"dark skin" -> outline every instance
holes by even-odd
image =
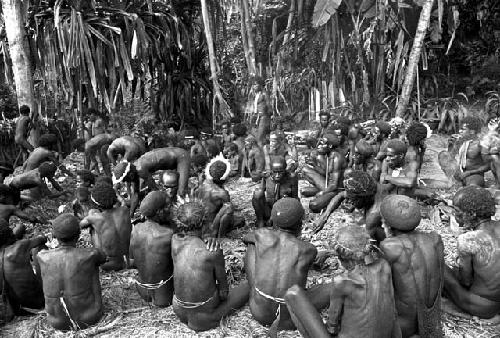
[[[380,183],[385,184],[391,184],[392,186],[391,192],[395,194],[403,194],[412,197],[414,196],[415,188],[417,187],[418,169],[418,161],[412,160],[406,161],[406,153],[398,151],[392,148],[387,148],[387,155],[382,164],[380,179]],[[398,174],[397,168],[402,168]]]
[[[207,180],[199,187],[196,193],[197,198],[203,201],[206,209],[205,225],[203,231],[203,235],[206,236],[215,238],[223,236],[232,230],[234,219],[233,214],[234,208],[231,202],[229,193],[223,186],[224,181],[216,181],[212,182]]]
[[[184,302],[207,302],[202,305],[192,309],[183,307],[174,301],[173,310],[182,322],[195,331],[205,331],[219,326],[221,318],[228,315],[233,311],[243,306],[248,300],[248,283],[244,282],[230,290],[226,277],[224,256],[222,250],[210,251],[206,249],[206,245],[197,233],[177,234],[172,237],[172,255],[175,273],[174,278],[174,287],[176,297]]]
[[[500,228],[500,222],[479,218],[475,215],[458,210],[456,214],[457,222],[462,226],[469,222],[472,231],[460,236],[458,242],[458,270],[446,266],[445,271],[444,289],[448,297],[461,309],[469,314],[483,318],[491,318],[500,313],[500,286],[498,282],[500,275]]]
[[[99,266],[106,261],[106,256],[102,251],[92,248],[76,248],[77,237],[73,240],[61,241],[59,247],[55,249],[42,251],[38,254],[43,282],[47,316],[47,320],[50,325],[59,330],[68,330],[72,328],[71,322],[66,314],[60,301],[61,293],[73,319],[82,329],[99,321],[102,315],[102,307],[101,288],[99,280]]]
[[[25,156],[34,150],[34,147],[29,143],[27,139],[28,137],[29,125],[31,121],[29,115],[21,115],[16,123],[15,138],[15,143],[21,146]]]
[[[390,267],[385,260],[380,259],[374,263],[366,266],[355,265],[341,275],[334,278],[330,295],[330,305],[328,313],[328,320],[325,326],[321,317],[302,289],[297,286],[290,288],[285,296],[288,308],[292,316],[292,319],[303,337],[331,337],[330,335],[338,335],[342,337],[400,337],[401,333],[394,315],[395,311],[393,302],[394,294]],[[341,260],[343,264],[354,265],[351,261]]]
[[[159,282],[168,280],[173,275],[173,263],[171,253],[171,243],[173,234],[173,230],[167,227],[160,225],[154,217],[148,219],[144,222],[135,225],[132,231],[130,245],[130,255],[133,260],[134,265],[138,268],[139,280],[142,283],[154,284]],[[142,298],[147,301],[152,301],[154,305],[162,307],[171,305],[173,293],[173,280],[171,280],[159,288],[154,290],[149,290],[137,285],[137,289]]]
[[[140,178],[146,182],[151,190],[155,190],[155,185],[152,181],[152,174],[159,170],[175,170],[179,173],[178,196],[184,197],[188,191],[188,183],[190,168],[190,157],[189,152],[181,148],[172,147],[170,148],[160,148],[147,152],[138,159],[135,164]]]
[[[30,154],[23,166],[23,170],[24,172],[32,170],[37,168],[44,162],[53,162],[58,164],[57,154],[50,149],[43,147],[36,147]]]
[[[129,136],[123,136],[112,141],[108,148],[107,153],[108,158],[110,162],[116,165],[119,156],[121,156],[122,160],[125,160],[129,162],[132,162],[138,159],[144,152],[143,145],[139,144],[137,140],[133,137]]]
[[[328,114],[323,115],[323,114],[319,116],[319,118],[320,126],[318,130],[306,140],[306,142],[310,147],[315,148],[317,147],[318,143],[318,139],[321,139],[325,133],[325,132],[330,124],[330,118]]]
[[[42,287],[42,283],[38,263],[36,259],[36,252],[46,243],[47,239],[45,236],[37,236],[30,239],[21,239],[10,245],[5,248],[4,262],[5,280],[10,287],[9,300],[12,304],[16,314],[26,314],[19,308],[20,306],[37,309],[43,308],[44,304],[44,300]],[[37,274],[34,273],[31,261],[33,249],[35,253],[33,261]]]
[[[261,186],[255,190],[252,199],[252,205],[256,214],[256,223],[257,227],[263,227],[270,218],[272,207],[276,201],[284,197],[298,198],[298,179],[289,175],[285,170],[285,164],[282,162],[280,166],[274,165],[273,170],[269,176],[270,177],[263,177]],[[276,188],[278,183],[279,185],[279,191],[277,196],[276,194]]]
[[[243,162],[242,172],[241,174],[243,178],[247,171],[248,171],[254,182],[258,181],[260,179],[265,167],[265,158],[264,153],[255,140],[245,140],[245,159]]]
[[[90,210],[88,215],[80,223],[80,229],[91,228],[90,231],[93,245],[104,252],[107,257],[106,263],[102,265],[102,270],[120,270],[126,267],[129,263],[129,253],[130,239],[132,227],[128,208],[124,206],[111,209],[105,209],[101,211],[94,209]]]
[[[352,153],[352,157],[351,158],[352,164],[351,168],[354,170],[361,170],[367,172],[378,182],[380,179],[381,167],[380,162],[376,161],[371,155],[368,155],[360,150],[357,146],[354,146]],[[345,173],[347,175],[347,169]]]
[[[22,190],[29,189],[29,193],[21,197],[25,200],[35,201],[45,197],[52,198],[56,198],[60,196],[65,193],[54,177],[54,172],[46,174],[48,176],[42,176],[37,167],[36,169],[31,170],[15,176],[11,182],[11,186],[17,189]],[[59,193],[52,193],[47,186],[44,180],[45,177],[51,184]]]
[[[482,148],[479,140],[477,137],[477,131],[470,128],[467,124],[463,124],[460,131],[460,135],[464,138],[472,140],[467,150],[465,168],[462,170],[458,170],[456,174],[458,179],[461,181],[464,186],[473,185],[484,187],[484,173],[490,170],[491,166],[489,159],[483,157],[482,152]]]
[[[417,314],[418,296],[419,291],[426,307],[431,307],[440,295],[443,275],[441,267],[444,267],[444,247],[440,236],[435,233],[424,233],[417,231],[403,232],[393,228],[385,228],[391,235],[379,244],[384,256],[391,266],[398,319],[403,337],[411,337],[419,334],[419,326]]]
[[[297,167],[298,157],[297,151],[294,145],[286,144],[282,138],[275,134],[271,134],[269,140],[269,145],[263,146],[263,149],[265,161],[265,168],[267,171],[271,170],[271,158],[277,156],[285,158],[287,165],[286,171],[290,172],[294,172]]]
[[[499,134],[500,120],[498,119],[492,119],[488,124],[488,133],[484,135],[480,142],[481,146],[481,151],[483,159],[491,163],[491,170],[495,178],[496,184],[496,188],[499,189],[500,187],[500,153],[498,145],[498,142],[500,138]]]
[[[133,217],[135,211],[139,205],[140,181],[137,173],[129,172],[122,182],[126,186],[127,194],[130,200],[130,217]],[[122,205],[126,205],[127,203],[125,199],[120,195],[121,184],[117,184],[115,186],[115,190],[118,199]]]
[[[277,229],[262,228],[248,234],[243,238],[243,242],[248,245],[245,261],[245,268],[250,288],[250,297],[249,304],[251,313],[256,320],[263,325],[271,325],[276,318],[278,303],[264,297],[257,292],[255,288],[272,297],[283,297],[288,289],[295,284],[304,289],[308,272],[317,254],[316,248],[311,244],[297,238],[297,233],[292,233]],[[328,296],[331,285],[325,284],[314,287],[307,291],[307,295],[314,307],[318,310],[328,306]],[[295,329],[295,326],[286,307],[281,304],[279,328],[287,330]]]
[[[99,166],[97,161],[97,157],[101,158],[101,148],[105,145],[109,145],[116,139],[116,135],[112,134],[102,133],[95,136],[85,143],[85,164],[84,169],[91,169],[93,166],[99,174]],[[102,163],[104,168],[105,163]]]
[[[47,222],[46,221],[42,219],[35,216],[32,216],[19,209],[17,206],[11,205],[6,205],[0,204],[0,219],[3,219],[8,222],[10,219],[10,217],[15,216],[21,219],[26,220],[32,223],[39,223],[44,224]]]

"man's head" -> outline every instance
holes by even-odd
[[[318,140],[318,144],[317,149],[318,147],[318,152],[322,154],[329,154],[332,150],[340,145],[340,140],[338,136],[334,134],[325,134],[322,138]]]
[[[271,159],[271,176],[272,180],[279,183],[286,174],[286,166],[287,166],[285,158],[281,156],[272,156]]]
[[[469,137],[473,137],[478,134],[481,130],[482,125],[482,121],[480,118],[473,116],[466,116],[466,117],[462,119],[460,127],[460,135],[463,137],[467,138]]]
[[[81,186],[79,187],[77,187],[75,191],[75,196],[78,201],[82,203],[88,202],[89,200],[89,192],[88,188]]]
[[[257,144],[257,140],[254,135],[249,134],[245,139],[244,145],[245,143],[245,149],[249,150]]]
[[[302,228],[302,221],[305,213],[302,205],[298,199],[286,197],[280,199],[273,205],[271,213],[271,217],[272,224],[280,229],[293,234],[299,235]]]
[[[91,189],[91,194],[90,198],[99,208],[104,209],[112,209],[114,205],[115,205],[117,201],[117,197],[115,191],[112,186],[106,183],[102,183],[100,184],[96,184],[92,190]]]
[[[416,122],[411,125],[410,125],[406,131],[406,138],[408,141],[409,145],[414,146],[423,146],[427,137],[428,130],[426,126],[425,125],[421,123]]]
[[[359,170],[353,170],[344,177],[343,185],[344,185],[347,200],[355,207],[359,209],[366,209],[372,206],[374,202],[375,195],[377,191],[377,185],[373,177],[366,172]]]
[[[379,140],[385,139],[390,135],[391,131],[391,126],[388,122],[384,121],[378,121],[375,125],[372,130],[372,134],[377,138],[375,139]]]
[[[238,137],[242,137],[246,136],[247,132],[247,127],[243,124],[239,123],[241,124],[236,124],[232,129],[235,136]]]
[[[255,92],[262,91],[262,90],[264,87],[265,83],[264,79],[263,79],[259,76],[255,76],[252,80],[252,88]]]
[[[206,155],[202,153],[198,153],[191,157],[191,167],[194,173],[194,174],[198,174],[202,172],[206,166],[209,160],[209,159]]]
[[[178,226],[181,230],[188,231],[201,231],[205,219],[206,213],[206,209],[201,201],[191,201],[178,205],[175,210],[175,214]]]
[[[166,192],[169,197],[169,198],[174,199],[174,198],[177,193],[178,184],[179,178],[179,174],[177,171],[173,170],[166,170],[162,172],[161,181],[163,185],[167,190]]]
[[[319,114],[319,121],[322,128],[327,128],[330,122],[330,116],[329,112],[325,111],[321,111]]]
[[[98,110],[93,108],[89,108],[87,112],[88,116],[89,116],[91,121],[95,121],[101,115],[99,111]]]
[[[136,171],[135,167],[132,163],[128,162],[122,162],[118,164],[114,168],[113,172],[113,176],[112,178],[113,184],[117,184],[127,180],[127,178],[131,172]]]
[[[113,183],[112,178],[111,178],[108,176],[100,176],[95,179],[95,185],[102,184],[106,184],[112,186],[113,186]]]
[[[85,143],[86,143],[85,139],[81,138],[77,138],[71,142],[71,149],[74,151],[80,152],[84,152],[85,150]]]
[[[329,128],[331,132],[332,132],[340,138],[340,137],[345,138],[343,137],[347,137],[349,130],[349,125],[337,121]]]
[[[221,130],[223,134],[229,135],[230,133],[230,128],[231,126],[229,121],[223,121],[221,124]]]
[[[357,142],[354,149],[353,158],[353,162],[357,164],[362,164],[367,162],[374,154],[374,150],[373,146],[363,139],[361,139],[361,140]]]
[[[269,137],[269,147],[271,151],[276,151],[279,147],[282,141],[282,136],[281,134],[276,132],[272,132]]]
[[[217,144],[213,143],[209,143],[206,147],[206,151],[209,159],[211,159],[215,157],[219,154],[220,154],[220,149]]]
[[[407,150],[406,144],[402,141],[398,139],[393,139],[388,142],[387,147],[387,153],[386,160],[388,165],[391,169],[395,169],[403,166],[405,162],[405,158]]]
[[[379,251],[375,245],[372,242],[369,235],[364,228],[359,226],[356,223],[343,227],[338,230],[335,236],[335,240],[334,249],[343,265],[347,270],[352,270],[357,265],[369,265],[376,261],[380,256]]]
[[[90,170],[82,169],[84,170],[79,170],[76,172],[77,178],[77,184],[88,188],[95,184],[95,176]]]
[[[0,218],[0,248],[13,244],[16,240],[16,238],[14,234],[9,225],[8,221],[2,218]]]
[[[460,225],[470,229],[477,227],[480,221],[489,219],[496,213],[495,200],[489,191],[483,188],[475,186],[469,186],[461,189],[453,196],[453,205],[455,208],[455,216],[457,221]]]
[[[223,183],[227,178],[231,170],[229,161],[222,156],[217,156],[216,158],[212,159],[206,168],[205,173],[207,178],[212,180],[214,183],[219,184]]]
[[[52,162],[43,162],[38,168],[39,173],[42,178],[52,178],[57,170],[57,166]]]
[[[41,136],[38,143],[39,147],[41,147],[51,150],[53,149],[51,148],[57,144],[57,139],[56,135],[52,134],[45,134]]]
[[[402,232],[407,232],[412,231],[420,224],[421,216],[420,207],[416,200],[404,195],[390,195],[385,197],[380,207],[380,213],[383,219],[384,227],[388,235],[392,234],[392,230],[396,230]]]
[[[20,115],[25,116],[29,116],[30,112],[30,110],[29,106],[25,105],[22,105],[19,109]]]
[[[161,191],[152,191],[145,196],[140,205],[139,212],[145,217],[161,224],[166,224],[170,217],[170,205],[171,201],[170,197],[167,192]]]
[[[63,242],[68,242],[77,241],[79,237],[80,233],[79,220],[73,214],[65,213],[60,215],[52,221],[52,234],[58,241]]]

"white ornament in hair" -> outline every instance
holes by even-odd
[[[226,169],[223,175],[220,179],[221,180],[226,180],[229,175],[231,170],[231,166],[229,160],[225,159],[222,153],[220,153],[220,154],[213,158],[207,165],[205,169],[205,173],[206,177],[210,180],[214,180],[210,173],[210,168],[214,163],[218,161],[222,161],[226,165]]]

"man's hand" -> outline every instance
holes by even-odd
[[[204,239],[204,241],[206,245],[206,249],[211,252],[214,252],[220,249],[221,249],[221,245],[219,239],[212,237],[208,237]]]

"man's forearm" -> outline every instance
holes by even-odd
[[[417,179],[416,178],[398,177],[389,177],[391,176],[385,178],[390,183],[396,186],[406,188],[411,188],[416,187],[417,183]]]

